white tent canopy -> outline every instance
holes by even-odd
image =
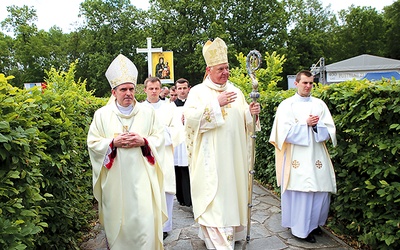
[[[400,72],[400,60],[398,60],[376,56],[365,54],[358,56],[328,65],[324,68],[326,69],[327,81],[329,83],[346,81],[347,80],[356,79],[358,80],[363,78],[367,73],[372,72],[386,72],[391,71]]]

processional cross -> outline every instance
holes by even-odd
[[[137,48],[136,51],[138,53],[147,53],[148,67],[148,76],[152,76],[152,52],[163,52],[162,46],[161,48],[152,48],[152,41],[151,43],[152,38],[150,37],[148,37],[147,40],[147,48]]]

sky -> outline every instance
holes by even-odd
[[[61,28],[65,34],[75,30],[73,23],[78,22],[79,5],[84,0],[0,0],[1,4],[0,9],[0,21],[2,21],[9,15],[5,7],[13,5],[20,6],[26,5],[29,6],[33,6],[36,10],[38,18],[37,27],[46,31],[50,28],[55,25]],[[396,0],[320,0],[325,8],[331,3],[331,9],[335,12],[349,7],[353,4],[356,6],[369,6],[375,8],[379,11],[385,6],[391,5]],[[131,0],[131,3],[142,9],[147,9],[149,5],[147,0]]]

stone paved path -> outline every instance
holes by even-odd
[[[250,239],[249,244],[244,241],[236,242],[235,246],[235,250],[251,250],[306,249],[329,249],[342,250],[353,249],[342,241],[323,228],[323,236],[316,236],[317,242],[313,244],[298,240],[292,236],[288,229],[281,227],[280,200],[270,191],[255,183],[253,190],[253,200],[252,217]],[[198,224],[194,222],[191,208],[180,206],[175,200],[173,215],[173,229],[165,240],[164,243],[165,250],[206,250],[204,242],[197,236],[199,228]],[[105,250],[104,232],[98,227],[94,229],[99,231],[97,237],[90,240],[82,245],[82,250]]]

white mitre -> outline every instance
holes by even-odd
[[[136,86],[137,81],[138,71],[134,63],[125,56],[121,54],[119,54],[112,62],[108,68],[105,74],[106,77],[112,89],[113,89],[118,86],[125,83],[132,83]]]
[[[209,40],[206,43],[203,47],[203,51],[202,49],[204,59],[205,59],[207,66],[209,67],[225,63],[228,63],[227,48],[225,42],[221,39],[217,37],[213,42]]]

